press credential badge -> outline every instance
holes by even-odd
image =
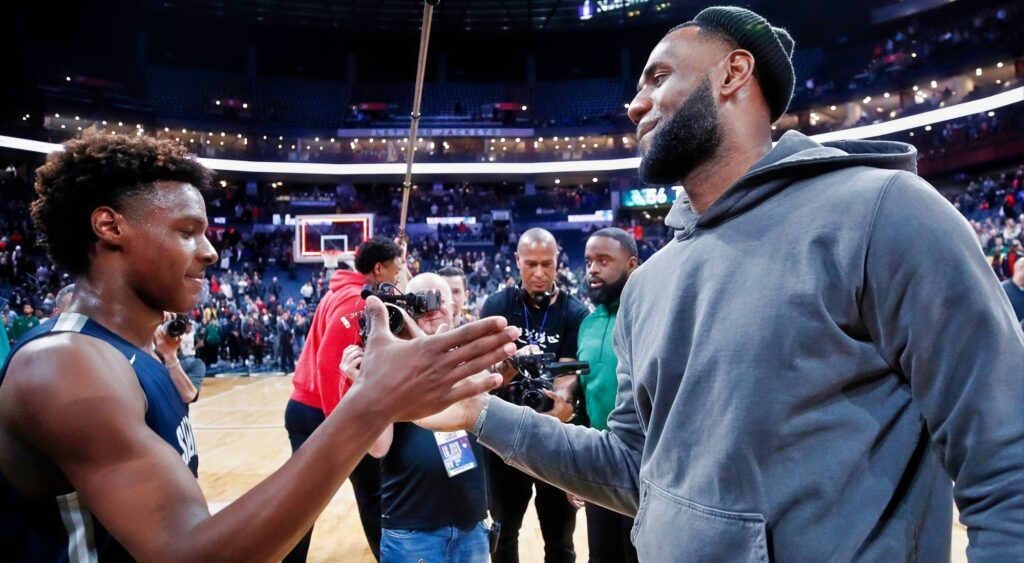
[[[472,469],[477,466],[471,445],[468,438],[468,434],[461,430],[454,432],[435,432],[434,435],[449,478],[456,476]]]

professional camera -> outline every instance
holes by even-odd
[[[552,390],[554,378],[570,375],[586,375],[590,373],[589,362],[584,361],[564,362],[557,362],[553,353],[513,356],[508,361],[520,375],[501,388],[501,395],[512,403],[529,407],[538,412],[545,412],[554,408],[554,402],[543,391]]]
[[[182,314],[177,314],[174,318],[166,322],[164,326],[165,333],[172,338],[176,338],[181,336],[186,332],[188,320],[186,315]]]
[[[376,296],[383,301],[388,312],[389,328],[393,334],[398,334],[404,327],[403,309],[414,319],[427,313],[441,309],[441,293],[435,290],[413,293],[403,293],[396,286],[386,283],[381,283],[376,288],[371,284],[364,285],[361,296],[364,300],[371,296]],[[359,316],[360,335],[365,344],[369,334],[370,326],[367,315],[364,313]]]

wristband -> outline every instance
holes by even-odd
[[[176,360],[174,364],[170,365],[165,365],[164,367],[169,371],[174,368],[180,366],[180,360]]]
[[[478,437],[482,429],[483,425],[486,418],[487,411],[489,407],[490,401],[489,399],[478,415],[475,422],[473,426],[472,433]]]

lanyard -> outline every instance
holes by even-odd
[[[550,303],[544,313],[541,324],[534,336],[528,340],[528,345],[538,345],[538,342],[535,337],[543,332],[545,327],[548,314],[550,310]],[[525,302],[523,306],[524,310],[524,322],[527,336],[531,334],[530,329],[530,314]]]

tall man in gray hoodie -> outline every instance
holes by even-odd
[[[592,502],[637,517],[632,536],[641,561],[948,561],[954,498],[968,532],[971,561],[1024,561],[1024,336],[966,221],[932,187],[915,175],[915,148],[901,143],[856,141],[819,144],[796,132],[787,132],[773,149],[769,126],[787,109],[794,81],[790,35],[746,9],[715,7],[667,34],[653,49],[628,112],[638,129],[642,179],[657,185],[681,181],[688,196],[677,201],[665,221],[677,236],[632,275],[624,290],[615,335],[619,388],[607,431],[571,426],[486,395],[465,401],[430,423],[474,430],[479,441],[514,466]]]

